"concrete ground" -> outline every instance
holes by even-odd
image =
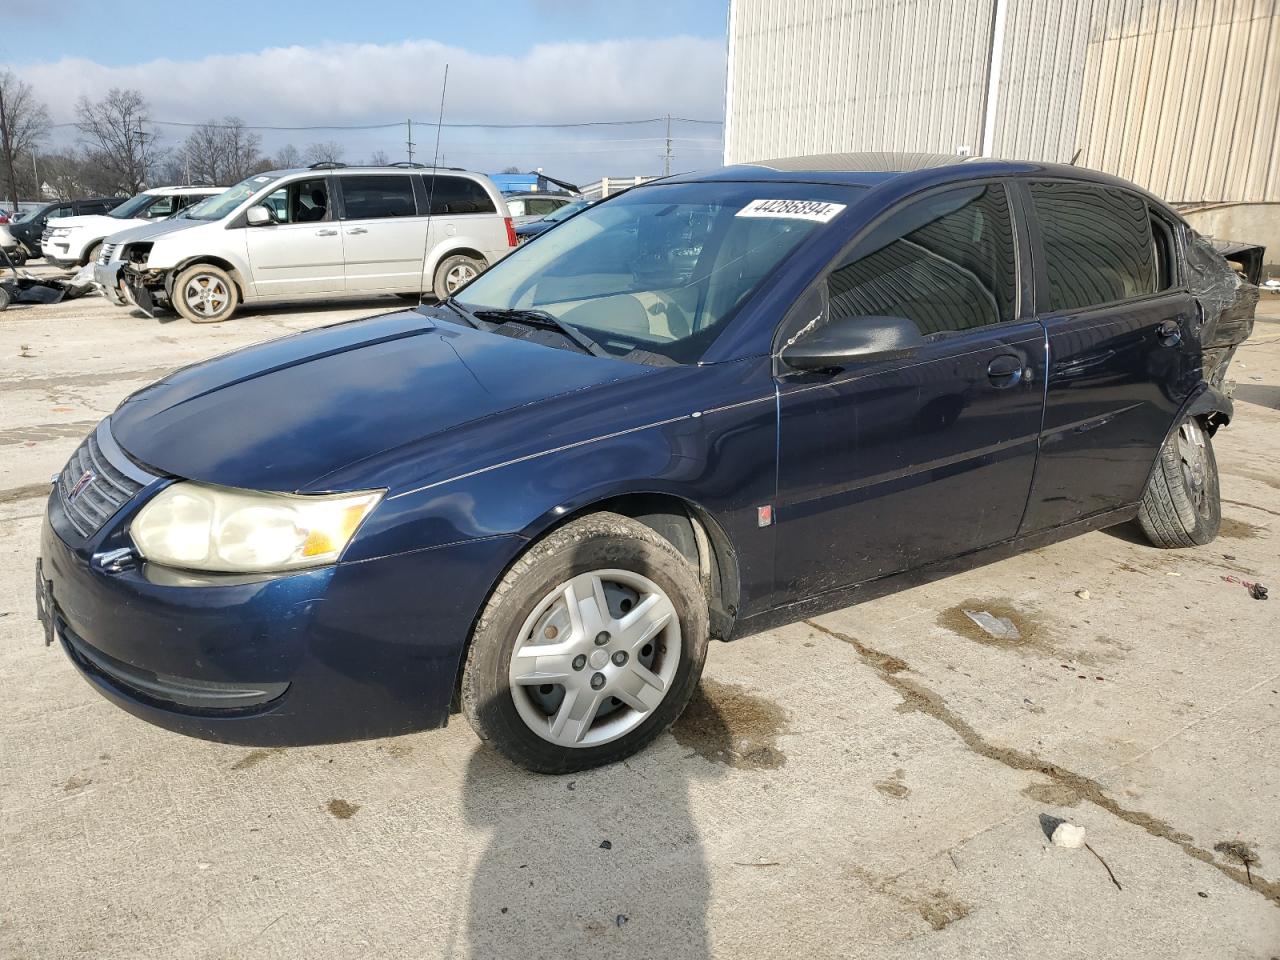
[[[176,366],[266,338],[393,307],[393,301],[255,312],[215,327],[144,318],[94,299],[0,313],[0,778],[0,958],[701,957],[1115,957],[1274,958],[1280,954],[1280,303],[1273,299],[1234,366],[1238,419],[1217,438],[1225,512],[1222,538],[1199,550],[1157,552],[1126,529],[1096,533],[934,584],[711,650],[701,696],[673,733],[625,764],[565,779],[527,775],[480,746],[461,719],[443,731],[330,747],[264,751],[205,743],[152,728],[103,701],[42,638],[34,619],[33,568],[47,482],[87,431],[127,394]],[[1012,617],[1022,629],[1021,644],[999,644],[974,631],[959,610],[978,607]],[[1059,849],[1045,838],[1056,817],[1085,826],[1090,849]],[[1225,575],[1270,584],[1274,597],[1262,603]]]

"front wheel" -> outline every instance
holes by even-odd
[[[98,241],[92,245],[81,262],[81,266],[87,265],[91,265],[97,262],[103,249],[104,241]]]
[[[172,305],[179,314],[193,323],[213,323],[229,319],[236,310],[239,300],[238,290],[233,280],[224,270],[209,264],[196,264],[181,272],[174,281],[172,293]]]
[[[433,291],[437,299],[442,300],[450,296],[485,270],[485,263],[465,255],[456,254],[444,258],[438,265],[433,278]]]
[[[708,620],[706,600],[694,570],[673,545],[649,528],[618,514],[597,513],[566,524],[529,549],[497,586],[476,625],[463,674],[462,707],[473,729],[514,762],[540,773],[566,773],[621,760],[644,747],[677,719],[695,691],[707,650]]]
[[[1163,548],[1187,547],[1207,544],[1217,536],[1221,521],[1221,509],[1218,472],[1211,439],[1194,416],[1183,421],[1161,449],[1142,499],[1138,519],[1145,534],[1153,545]]]

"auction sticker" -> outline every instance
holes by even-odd
[[[799,219],[823,223],[827,223],[845,209],[845,204],[820,201],[771,199],[758,199],[752,201],[736,213],[738,217]]]

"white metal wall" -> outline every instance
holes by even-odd
[[[976,154],[979,145],[993,7],[991,0],[731,0],[726,158],[728,162],[825,152],[899,150],[952,153],[964,145]]]
[[[1079,163],[1132,179],[1172,202],[1280,201],[1280,0],[731,0],[726,162],[819,152],[902,150],[952,153],[963,147],[979,153],[994,49],[999,51],[992,153],[1003,157],[1067,162],[1079,151]],[[1001,38],[992,35],[999,6],[1005,13]]]

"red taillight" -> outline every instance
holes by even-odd
[[[517,244],[517,239],[512,218],[508,216],[504,220],[507,233],[508,243],[510,247],[515,247]]]

